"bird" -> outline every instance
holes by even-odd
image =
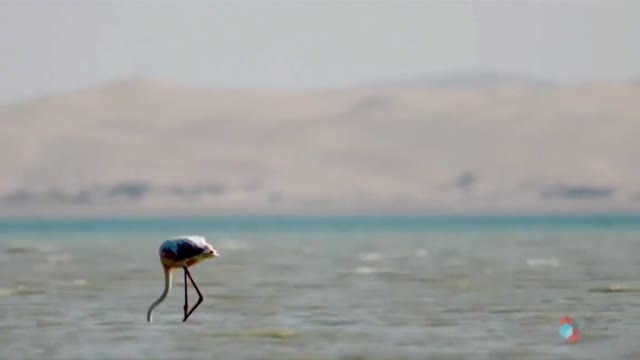
[[[151,304],[147,313],[147,322],[153,322],[153,310],[166,298],[170,291],[172,286],[172,271],[182,268],[184,272],[184,287],[185,293],[184,314],[183,323],[187,320],[191,314],[202,302],[204,298],[189,272],[189,268],[202,262],[219,256],[219,254],[213,246],[206,241],[205,237],[198,235],[190,235],[186,236],[176,236],[162,242],[159,249],[160,260],[164,274],[164,290],[160,297]],[[188,309],[187,278],[190,280],[198,295],[198,300],[191,310]]]

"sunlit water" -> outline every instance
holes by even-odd
[[[343,221],[246,223],[196,221],[98,222],[46,223],[0,222],[0,359],[395,359],[640,359],[640,226],[637,220],[610,223],[566,221],[566,225],[525,220],[496,222],[462,220],[443,223],[414,221]],[[158,244],[170,235],[204,234],[222,256],[193,267],[191,272],[206,298],[186,323],[182,323],[183,275],[177,271],[170,297],[154,311],[154,323],[146,323],[146,309],[162,292],[163,279],[158,257]],[[584,336],[579,344],[567,344],[559,335],[560,318],[569,314],[580,324]],[[197,293],[190,287],[190,301],[195,302]]]

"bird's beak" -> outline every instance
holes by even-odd
[[[211,253],[210,256],[216,258],[214,257],[218,257],[220,256],[218,252],[214,249],[211,249]]]

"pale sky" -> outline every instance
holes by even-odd
[[[111,80],[137,76],[164,79],[216,88],[297,88],[338,87],[461,70],[502,71],[563,83],[605,80],[625,80],[640,76],[640,1],[407,1],[194,1],[41,1],[25,2],[0,0],[0,103],[63,91],[74,90]]]

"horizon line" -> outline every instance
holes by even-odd
[[[168,76],[158,76],[139,74],[133,74],[125,76],[117,76],[97,81],[93,81],[71,88],[45,91],[37,95],[30,95],[10,97],[0,102],[0,107],[20,104],[43,100],[50,98],[106,88],[129,83],[134,84],[148,82],[165,83],[171,85],[203,90],[208,91],[233,92],[276,92],[298,94],[321,92],[335,92],[353,90],[415,89],[436,90],[455,90],[480,91],[520,85],[529,88],[567,88],[580,87],[598,84],[627,84],[631,85],[640,82],[640,74],[623,79],[597,79],[567,82],[560,82],[515,72],[484,70],[453,70],[448,71],[388,77],[345,85],[305,86],[298,87],[284,86],[226,86],[206,85],[201,82],[182,80]],[[466,79],[472,81],[485,78],[496,78],[488,84],[471,85],[445,84],[448,80],[454,82]]]

